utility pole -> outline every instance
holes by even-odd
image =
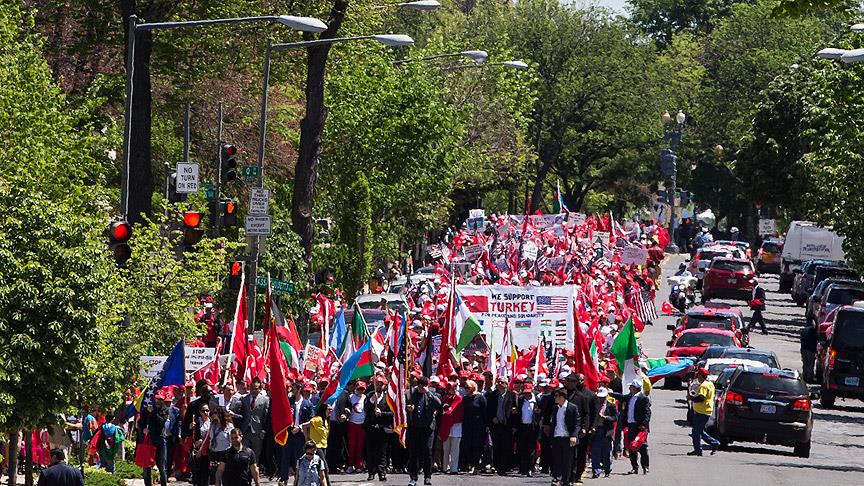
[[[221,237],[221,214],[219,214],[221,195],[222,161],[222,141],[223,119],[223,101],[218,102],[218,120],[216,136],[216,175],[214,187],[215,195],[215,204],[210,205],[214,208],[215,217],[213,218],[216,237]]]

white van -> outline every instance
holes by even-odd
[[[800,270],[801,265],[808,260],[820,259],[834,261],[845,261],[845,254],[843,248],[843,242],[844,238],[838,235],[829,227],[821,227],[814,222],[804,221],[792,221],[787,231],[781,256],[781,268],[779,292],[789,292],[792,287],[795,272]]]

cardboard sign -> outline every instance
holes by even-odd
[[[647,261],[648,251],[645,249],[633,246],[622,247],[621,263],[625,265],[630,265],[634,264],[639,265],[645,265]]]
[[[583,213],[570,213],[568,217],[568,222],[572,221],[572,225],[579,226],[584,225],[586,220],[586,215]]]
[[[472,209],[470,210],[469,211],[469,219],[484,218],[485,218],[485,210],[483,209]]]
[[[215,348],[197,347],[186,346],[184,354],[185,368],[187,373],[193,373],[209,363],[215,358]],[[160,372],[168,356],[140,356],[141,369],[144,377],[149,380],[156,376]]]
[[[536,260],[538,253],[538,248],[534,242],[530,241],[526,241],[523,246],[522,253],[522,258],[529,260]]]
[[[776,230],[776,223],[774,219],[759,219],[759,234],[763,236],[773,235]]]
[[[314,374],[318,371],[319,366],[324,356],[324,351],[316,346],[307,345],[304,352],[304,368]]]
[[[463,247],[464,257],[466,261],[476,261],[482,254],[484,250],[484,246],[480,244],[476,244]]]
[[[595,247],[598,243],[607,249],[609,247],[610,237],[610,233],[606,232],[598,231],[594,231],[594,239]]]

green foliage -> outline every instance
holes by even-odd
[[[690,32],[704,34],[710,34],[716,23],[731,13],[732,6],[741,0],[628,0],[632,21],[643,30],[655,39],[660,46],[668,46],[672,41],[674,35],[680,32]]]
[[[372,207],[369,183],[363,173],[358,173],[355,180],[347,188],[341,221],[342,225],[340,233],[346,247],[350,249],[346,280],[346,294],[352,296],[360,292],[363,288],[364,282],[371,276],[372,256],[371,246],[372,236]]]
[[[117,460],[115,463],[115,476],[124,479],[141,479],[143,475],[142,468],[138,466],[132,461],[121,461]],[[132,444],[131,451],[132,456],[128,455],[131,448],[127,447],[127,457],[130,457],[134,458],[134,441],[127,440],[124,444],[124,446],[128,443]]]
[[[113,475],[101,469],[85,466],[84,475],[84,482],[89,486],[124,486],[125,482],[121,476],[117,475]]]

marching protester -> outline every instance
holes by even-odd
[[[610,475],[612,468],[612,445],[616,424],[618,420],[618,413],[617,404],[607,388],[601,386],[596,393],[596,401],[599,403],[595,406],[596,412],[595,426],[592,435],[591,450],[592,478],[597,479],[602,473],[606,478]]]
[[[555,486],[567,486],[571,484],[573,460],[575,456],[575,449],[578,443],[582,420],[580,416],[578,407],[569,401],[567,391],[563,389],[558,389],[554,393],[556,407],[551,415],[549,424],[552,431],[552,442],[553,458],[552,475]]]
[[[365,414],[366,464],[368,475],[368,480],[372,480],[377,473],[379,481],[387,481],[387,471],[389,460],[389,443],[388,434],[392,432],[394,417],[386,399],[386,380],[379,376],[374,379],[374,387],[367,397],[365,405]]]
[[[638,474],[640,463],[644,475],[649,471],[649,460],[647,439],[634,450],[631,446],[642,431],[647,437],[651,416],[651,408],[650,401],[642,392],[642,379],[634,379],[629,385],[629,395],[613,393],[611,395],[622,403],[622,409],[619,421],[619,426],[626,427],[625,444],[629,451],[629,457],[632,469],[629,474]]]
[[[464,414],[463,398],[457,391],[455,381],[449,381],[445,386],[445,392],[441,398],[442,406],[442,416],[438,432],[438,436],[443,445],[441,470],[450,474],[458,473]],[[469,385],[466,381],[466,397],[470,385],[476,390],[476,384]]]
[[[533,384],[525,383],[522,387],[521,394],[517,403],[518,425],[516,436],[516,453],[518,458],[519,474],[525,476],[532,477],[536,460],[536,454],[539,431],[538,424],[539,411],[534,393]]]
[[[230,435],[231,441],[231,446],[220,461],[215,476],[215,486],[251,486],[254,481],[255,486],[260,486],[260,477],[255,452],[244,445],[244,435],[240,428],[233,428]]]
[[[240,428],[243,434],[244,445],[253,451],[257,466],[261,459],[260,455],[263,448],[263,440],[269,427],[269,408],[270,402],[269,398],[263,391],[263,386],[261,381],[257,376],[251,380],[251,390],[249,394],[241,399],[244,418]]]
[[[193,433],[192,462],[191,460],[193,484],[196,486],[209,486],[210,472],[210,468],[209,449],[212,443],[210,432],[214,422],[211,418],[211,411],[209,403],[199,408],[198,416],[193,422]]]
[[[428,389],[429,380],[425,376],[421,376],[416,379],[416,385],[411,392],[406,409],[408,413],[408,432],[407,443],[409,455],[408,472],[410,478],[409,486],[416,486],[418,478],[418,473],[421,467],[424,475],[424,486],[432,485],[432,475],[431,462],[433,435],[437,417],[442,413],[442,406],[439,398]]]
[[[466,471],[472,474],[478,474],[482,466],[482,455],[487,442],[487,403],[485,395],[480,392],[475,381],[470,380],[466,382],[466,394],[462,399],[463,414],[462,419],[462,437],[460,444],[461,461]]]
[[[513,445],[514,416],[516,411],[516,402],[517,398],[514,392],[508,389],[508,381],[506,377],[499,377],[494,390],[487,393],[486,398],[488,414],[487,413],[493,448],[492,457],[495,470],[500,475],[508,475],[511,464]]]
[[[294,483],[293,486],[329,486],[325,474],[325,468],[320,457],[316,452],[316,446],[314,442],[310,441],[305,444],[304,453],[297,463]]]

